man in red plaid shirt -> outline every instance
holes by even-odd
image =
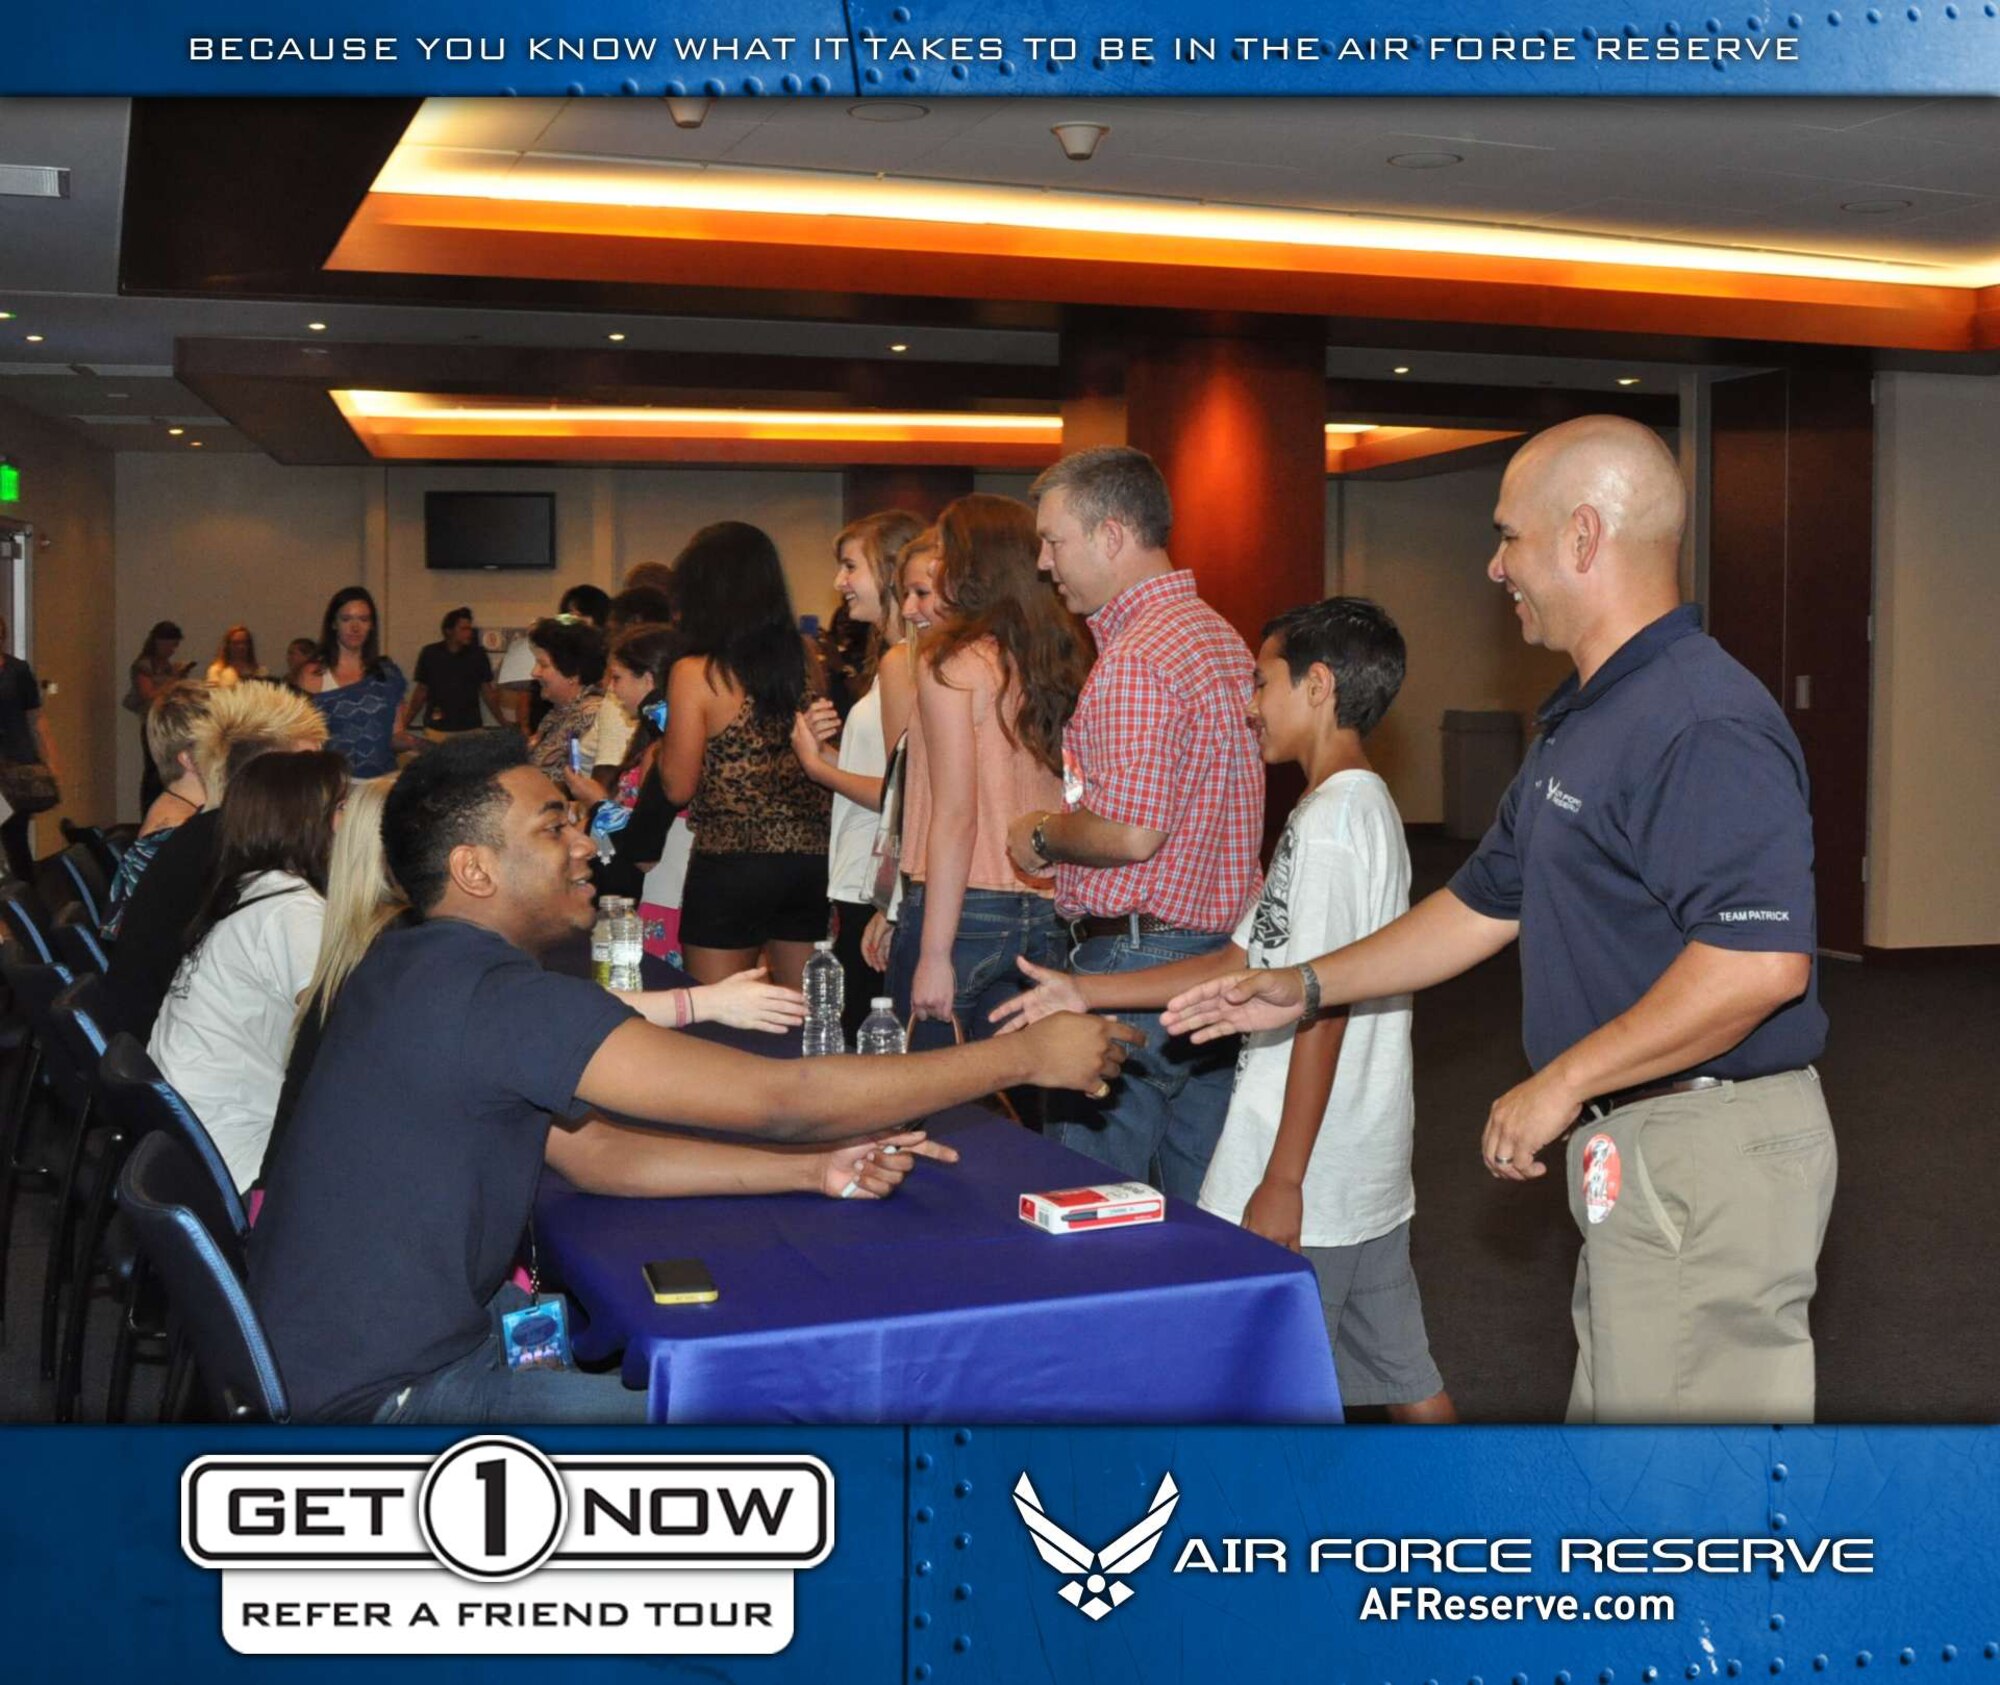
[[[1036,481],[1041,561],[1069,609],[1087,617],[1100,653],[1064,736],[1065,810],[1018,815],[1010,829],[1009,849],[1018,867],[1036,874],[1055,868],[1057,910],[1072,924],[1074,971],[1099,973],[1147,968],[1224,945],[1258,889],[1264,782],[1258,743],[1247,717],[1255,663],[1242,637],[1196,594],[1194,575],[1168,558],[1171,500],[1157,466],[1140,450],[1110,446],[1069,455]],[[1200,1048],[1166,1036],[1155,1013],[1120,1013],[1148,1038],[1098,1104],[1058,1110],[1050,1130],[1063,1143],[1181,1199],[1196,1200],[1228,1108],[1235,1048]]]

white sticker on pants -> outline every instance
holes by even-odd
[[[1588,1221],[1593,1225],[1602,1223],[1615,1207],[1621,1188],[1621,1168],[1618,1148],[1610,1136],[1601,1133],[1592,1136],[1586,1143],[1582,1155],[1582,1194]]]

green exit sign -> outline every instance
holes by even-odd
[[[0,504],[13,504],[20,502],[21,490],[21,477],[20,470],[10,462],[0,460]]]

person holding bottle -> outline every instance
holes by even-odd
[[[845,975],[843,1034],[854,1039],[882,974],[862,957],[862,940],[875,910],[876,836],[891,746],[900,745],[912,711],[916,688],[914,666],[903,644],[903,623],[895,595],[895,566],[900,553],[921,531],[920,518],[905,511],[884,511],[853,521],[837,536],[835,586],[852,620],[870,633],[860,680],[865,688],[841,724],[833,702],[822,700],[794,717],[792,748],[808,779],[832,792],[827,890],[834,918],[834,950]]]

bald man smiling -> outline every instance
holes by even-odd
[[[1570,1421],[1810,1421],[1816,1376],[1807,1313],[1835,1180],[1836,1148],[1815,1071],[1827,1027],[1816,997],[1814,888],[1807,776],[1797,739],[1768,691],[1700,629],[1699,610],[1678,600],[1678,554],[1687,495],[1672,455],[1655,433],[1618,417],[1584,417],[1535,436],[1509,463],[1494,516],[1498,542],[1486,574],[1512,597],[1525,641],[1569,654],[1577,670],[1539,710],[1539,734],[1481,846],[1448,886],[1366,940],[1289,971],[1244,973],[1203,985],[1171,1003],[1165,1024],[1196,1039],[1276,1027],[1331,1006],[1415,991],[1459,974],[1519,939],[1530,1078],[1492,1103],[1480,1148],[1488,1172],[1513,1183],[1546,1173],[1538,1154],[1568,1130],[1569,1205],[1585,1239],[1572,1304],[1579,1349],[1568,1413]]]

